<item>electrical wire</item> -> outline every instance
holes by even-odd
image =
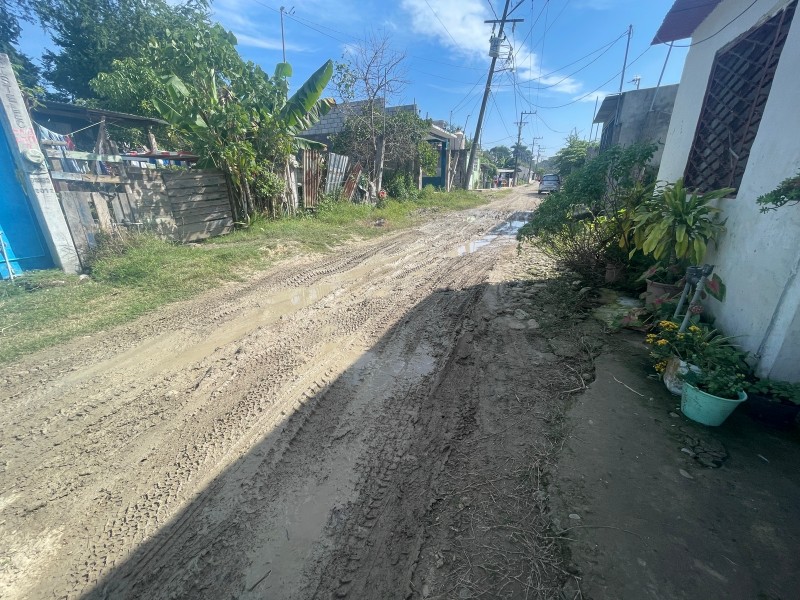
[[[444,23],[441,19],[438,14],[433,8],[428,1],[429,0],[424,0],[426,4],[431,11],[447,33],[450,38],[453,42],[456,47],[458,47],[458,43],[449,31]]]
[[[556,71],[543,75],[538,78],[539,84],[536,88],[537,91],[558,86],[566,80],[581,72],[593,64],[613,48],[619,40],[620,40],[626,35],[624,34],[618,38],[604,49],[599,55],[585,65],[566,75],[561,79],[554,83],[546,85],[541,85],[541,79],[548,77],[556,73]]]
[[[334,40],[343,44],[349,44],[350,42],[325,32],[320,29],[321,28],[349,38],[356,41],[363,41],[359,37],[349,33],[343,32],[296,15],[290,15],[284,12],[284,17],[293,21],[324,36]],[[478,67],[472,67],[437,60],[409,54],[409,58],[435,63],[454,68],[458,68],[470,70],[478,70],[482,71],[485,69]],[[251,0],[255,3],[276,13],[281,11],[259,0]]]
[[[606,81],[593,90],[571,101],[561,105],[553,106],[543,106],[536,104],[532,104],[533,107],[540,109],[556,109],[566,107],[581,101],[595,93],[621,75],[623,71],[619,71]],[[626,68],[631,66],[647,53],[653,46],[651,45],[646,48],[641,54],[627,64]]]
[[[673,48],[690,48],[703,43],[713,38],[719,34],[741,17],[755,5],[759,0],[753,0],[745,9],[714,33],[705,38],[692,43],[683,45],[673,44]],[[661,44],[666,42],[657,42]]]
[[[497,104],[494,93],[490,92],[490,98],[491,98],[496,111],[506,132],[509,137],[514,137],[510,133],[498,105]]]
[[[453,108],[452,111],[455,112],[460,108],[463,103],[465,103],[472,94],[476,87],[480,84],[483,79],[482,75],[475,83],[471,89],[467,93]]]

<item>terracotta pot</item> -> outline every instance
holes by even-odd
[[[700,368],[695,365],[690,364],[682,360],[677,357],[673,356],[668,361],[664,372],[662,378],[666,388],[674,395],[678,396],[682,395],[685,377],[690,371],[696,373],[700,373]]]
[[[681,286],[656,282],[646,279],[647,286],[644,299],[646,305],[650,305],[654,304],[656,299],[671,299],[680,296],[683,290],[683,286]]]

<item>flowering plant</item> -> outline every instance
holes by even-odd
[[[725,364],[733,366],[740,371],[744,365],[742,353],[731,343],[730,338],[720,335],[716,330],[710,329],[701,324],[691,324],[685,332],[680,332],[678,323],[668,320],[658,321],[656,333],[647,334],[645,341],[651,346],[651,356],[654,361],[654,366],[657,372],[663,373],[669,359],[674,357],[700,367],[700,369],[711,368]]]
[[[707,344],[713,333],[705,330],[697,325],[691,325],[686,332],[679,332],[679,325],[673,321],[663,320],[657,323],[656,332],[646,336],[645,340],[647,344],[651,345],[651,356],[654,361],[654,366],[657,372],[663,373],[667,365],[667,361],[673,356],[688,362],[694,355],[703,350],[703,344]]]

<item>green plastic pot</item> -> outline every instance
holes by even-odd
[[[729,399],[718,397],[703,391],[685,381],[684,382],[681,403],[681,410],[685,416],[696,422],[709,426],[720,426],[736,408],[740,404],[748,399],[746,393],[741,391],[738,399]]]

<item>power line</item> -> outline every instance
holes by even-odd
[[[537,113],[535,113],[537,118],[538,118],[547,129],[554,133],[561,134],[565,134],[569,132],[567,132],[556,130],[549,126],[545,120]]]
[[[758,0],[753,0],[749,5],[736,16],[714,33],[705,38],[689,44],[681,45],[674,44],[673,47],[682,48],[688,48],[693,47],[712,39],[741,17],[755,5]],[[658,43],[664,43],[663,41]]]
[[[495,98],[495,94],[492,92],[490,92],[490,97],[497,113],[505,130],[509,137],[514,137],[510,133],[506,124],[504,120],[501,112]]]
[[[613,48],[619,40],[627,34],[623,33],[622,35],[609,44],[602,48],[601,47],[602,52],[590,62],[572,72],[553,84],[541,85],[541,80],[555,74],[562,69],[557,69],[549,73],[536,78],[539,83],[536,89],[538,90],[547,89],[558,86],[559,84],[587,68],[593,64]],[[599,51],[597,50],[566,66],[569,66],[584,59]]]
[[[467,93],[453,108],[451,111],[456,112],[462,103],[466,102],[467,100],[472,94],[475,89],[480,83],[483,79],[482,74],[470,90]]]
[[[348,44],[350,42],[320,30],[321,28],[351,39],[357,41],[363,41],[358,36],[332,28],[299,16],[295,14],[287,17],[299,24],[324,36],[344,44]],[[426,57],[412,55],[408,55],[409,58],[435,63],[454,68],[458,68],[479,71],[484,71],[478,67],[473,67],[440,61]],[[280,13],[280,10],[273,7],[259,0],[253,0],[253,2],[276,13]]]
[[[427,0],[423,0],[428,7],[433,13],[437,20],[442,26],[457,48],[458,47],[458,43],[449,31],[444,23],[441,19],[438,14],[433,8]]]
[[[593,90],[571,101],[561,105],[553,106],[541,106],[532,104],[535,108],[544,109],[556,109],[566,107],[581,101],[598,91],[622,74],[622,69],[606,81]],[[636,62],[650,50],[653,46],[648,46],[642,53],[630,62],[628,64],[629,67]]]

